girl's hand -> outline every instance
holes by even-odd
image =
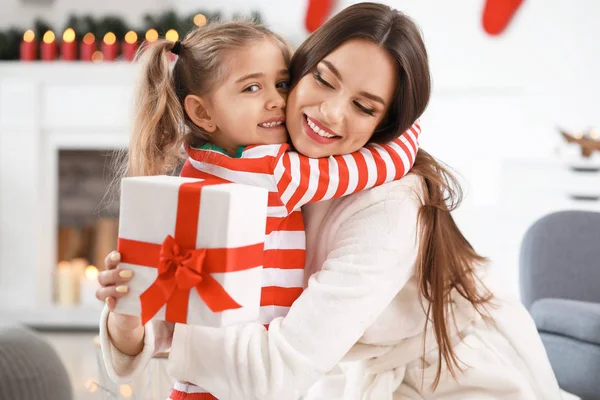
[[[96,297],[105,303],[111,312],[109,315],[109,326],[123,332],[132,331],[138,329],[142,326],[140,317],[116,313],[114,311],[117,300],[128,292],[128,284],[134,273],[130,270],[119,268],[120,254],[116,251],[112,251],[105,259],[105,270],[98,274],[98,281],[101,287],[96,292]]]

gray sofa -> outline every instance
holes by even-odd
[[[11,325],[0,327],[0,400],[73,400],[73,392],[69,376],[67,371],[55,350],[43,337],[26,328]]]
[[[584,211],[561,211],[544,216],[530,227],[524,236],[520,253],[520,284],[522,301],[531,313],[539,331],[560,386],[585,400],[600,400],[600,213]]]

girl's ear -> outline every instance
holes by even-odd
[[[184,107],[186,112],[188,116],[194,124],[201,128],[205,131],[209,133],[214,133],[217,128],[216,124],[212,120],[206,106],[206,100],[199,96],[195,95],[187,95],[184,101]]]

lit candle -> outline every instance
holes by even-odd
[[[96,266],[92,265],[88,265],[85,269],[81,277],[80,282],[80,297],[82,305],[93,306],[97,306],[100,304],[95,295],[96,294],[96,290],[100,287],[97,279],[98,275],[98,270]]]
[[[125,36],[125,40],[122,44],[122,53],[124,60],[129,61],[133,61],[138,48],[138,38],[137,34],[133,31],[129,31]]]
[[[150,29],[146,32],[145,37],[147,43],[152,43],[158,40],[158,32],[154,29]]]
[[[102,48],[103,60],[108,61],[112,61],[116,59],[118,51],[118,48],[116,42],[116,36],[113,32],[109,32],[103,37]]]
[[[78,280],[83,276],[85,269],[88,265],[88,261],[86,259],[82,258],[75,258],[70,261],[70,264],[73,271],[74,276]]]
[[[168,40],[174,43],[175,42],[179,39],[179,35],[177,31],[173,29],[171,29],[166,32],[165,37]],[[170,52],[168,52],[170,61],[175,61],[177,57],[176,55]]]
[[[35,34],[32,30],[28,30],[23,34],[23,39],[20,46],[20,61],[32,61],[37,59],[37,42],[35,39]]]
[[[62,306],[71,306],[76,305],[79,301],[79,288],[78,281],[74,272],[74,269],[70,263],[66,261],[60,261],[57,266],[55,281],[56,289],[56,303]]]
[[[198,27],[201,27],[207,24],[207,19],[205,15],[201,14],[198,14],[194,16],[193,20],[194,24]]]
[[[77,59],[77,54],[76,41],[75,43],[76,36],[75,31],[71,28],[69,28],[64,31],[63,35],[63,39],[61,45],[61,59],[67,61],[72,61]]]
[[[95,36],[91,33],[87,33],[84,37],[81,43],[80,48],[80,59],[83,61],[92,61],[92,57],[96,49],[96,45]]]
[[[55,34],[51,31],[48,31],[44,34],[41,46],[41,59],[45,61],[54,61],[57,56],[57,47]]]

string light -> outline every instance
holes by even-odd
[[[103,61],[104,57],[103,53],[100,51],[95,51],[92,55],[91,59],[93,63],[98,63]]]
[[[128,398],[132,396],[133,392],[133,390],[130,385],[120,385],[119,390],[120,394],[124,397]]]
[[[92,380],[88,380],[85,384],[85,389],[92,393],[97,391],[98,390],[98,386],[97,383]]]

